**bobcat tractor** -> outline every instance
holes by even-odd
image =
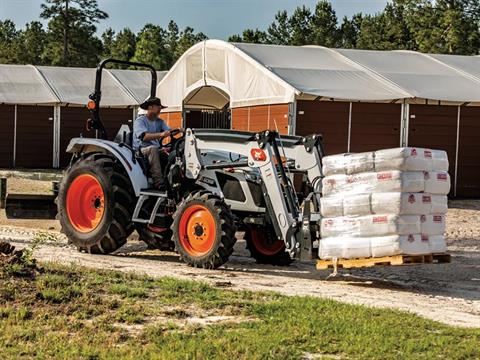
[[[250,255],[260,263],[288,265],[295,259],[312,260],[319,235],[319,202],[322,175],[321,164],[323,153],[321,136],[280,136],[276,131],[250,132],[214,129],[190,129],[174,132],[164,142],[163,151],[169,156],[162,165],[167,182],[167,191],[159,191],[152,188],[147,159],[132,148],[132,132],[128,125],[123,125],[113,141],[109,141],[100,114],[102,71],[109,62],[148,68],[152,76],[150,96],[155,96],[157,77],[153,67],[144,64],[108,59],[101,62],[97,68],[95,89],[87,106],[91,113],[86,126],[97,133],[97,138],[72,138],[66,151],[72,154],[71,162],[65,170],[56,201],[62,230],[78,250],[94,254],[109,254],[120,248],[135,229],[150,248],[176,251],[184,262],[192,266],[214,269],[227,262],[236,241],[236,231],[243,232]],[[302,191],[295,191],[293,180],[295,173],[302,179]]]

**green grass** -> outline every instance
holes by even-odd
[[[217,289],[200,282],[184,281],[168,278],[156,279],[117,272],[97,271],[83,268],[44,264],[43,270],[35,279],[12,276],[4,272],[0,277],[0,359],[34,358],[63,358],[116,359],[120,358],[197,359],[297,359],[309,354],[340,358],[381,359],[429,359],[436,358],[463,359],[480,357],[480,329],[464,329],[446,326],[405,312],[370,308],[308,297],[286,297],[273,293],[262,293]],[[227,315],[239,321],[204,326],[187,321],[193,317],[202,317],[212,315]]]

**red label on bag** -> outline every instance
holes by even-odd
[[[431,203],[431,197],[432,196],[424,195],[422,197],[422,202],[425,203]]]
[[[330,226],[334,224],[334,221],[331,219],[327,219],[329,220],[326,220],[324,224],[326,225],[324,226]]]
[[[387,221],[387,216],[377,216],[373,218],[373,223],[386,223]]]
[[[392,173],[388,172],[384,172],[386,173],[378,173],[377,175],[377,179],[380,180],[389,180],[393,178]]]
[[[328,179],[327,182],[327,184],[331,185],[335,185],[336,184],[336,180],[332,179]]]
[[[415,203],[416,201],[415,196],[414,194],[410,194],[408,198],[408,202],[411,204]]]
[[[421,241],[422,241],[424,242],[429,240],[429,239],[428,235],[424,234],[422,234],[421,237]]]
[[[443,181],[447,181],[447,174],[445,173],[437,173],[437,180]]]
[[[442,223],[443,221],[443,216],[441,215],[433,215],[433,221],[437,223]]]
[[[432,158],[432,152],[429,150],[424,150],[424,157],[427,158]]]
[[[417,149],[415,148],[414,147],[411,151],[411,156],[417,156]]]

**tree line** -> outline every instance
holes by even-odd
[[[230,36],[229,41],[301,46],[309,44],[338,48],[346,48],[380,50],[394,50],[399,49],[421,51],[419,52],[470,55],[478,54],[480,46],[480,0],[391,0],[382,11],[372,15],[359,13],[339,21],[330,1],[318,1],[313,11],[304,6],[298,6],[291,15],[284,11],[277,12],[274,20],[266,30],[252,29],[245,29],[242,34]]]
[[[255,29],[245,29],[241,34],[230,36],[228,41],[284,45],[306,45],[310,44],[331,47],[384,50],[404,49],[423,52],[471,55],[479,53],[480,43],[480,0],[391,0],[383,10],[375,14],[357,14],[339,20],[330,2],[320,0],[312,10],[304,6],[299,6],[290,14],[285,10],[277,12],[272,23],[265,30]],[[169,69],[184,51],[196,43],[206,39],[206,35],[189,27],[182,29],[172,20],[166,28],[148,23],[137,33],[126,27],[117,33],[109,27],[100,37],[96,36],[96,24],[108,18],[108,14],[99,9],[97,0],[45,0],[41,7],[40,18],[46,20],[47,26],[38,21],[32,21],[19,30],[11,20],[0,21],[0,63],[93,67],[102,58],[109,57],[149,63],[159,70]]]
[[[26,64],[64,66],[95,67],[101,58],[112,57],[124,60],[128,60],[152,64],[157,70],[165,70],[171,67],[181,54],[194,44],[207,38],[203,33],[194,31],[190,26],[180,30],[175,21],[170,21],[166,29],[154,24],[146,24],[137,34],[126,27],[117,33],[109,27],[100,37],[96,36],[96,25],[100,21],[108,18],[108,14],[99,9],[97,0],[45,0],[41,7],[40,18],[48,21],[45,29],[40,21],[33,21],[27,24],[24,29],[17,29],[12,20],[0,21],[0,63]],[[122,65],[112,65],[118,67]]]

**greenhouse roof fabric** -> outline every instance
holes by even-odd
[[[407,100],[412,102],[431,100],[480,105],[480,57],[472,56],[432,55],[409,51],[381,51],[334,49],[317,46],[305,46],[301,47],[239,43],[228,43],[217,40],[207,40],[188,49],[158,85],[157,92],[165,104],[173,111],[181,110],[183,101],[199,88],[205,86],[217,87],[229,96],[231,107],[293,102],[297,98],[318,98],[359,101],[380,101],[387,102]]]
[[[42,105],[57,104],[84,105],[89,101],[88,96],[94,89],[96,68],[75,68],[22,65],[0,65],[0,103],[11,104],[34,104]],[[146,71],[126,70],[112,70],[108,69],[103,71],[101,91],[102,95],[101,105],[108,107],[124,107],[138,105],[149,95],[150,87],[150,73]],[[157,72],[158,82],[167,72]]]
[[[480,56],[466,56],[424,54],[411,51],[384,51],[333,49],[317,46],[305,46],[301,47],[236,43],[229,43],[218,40],[207,40],[193,46],[183,54],[169,72],[158,72],[157,94],[168,107],[167,111],[181,111],[182,107],[213,109],[223,107],[227,100],[232,107],[281,103],[290,103],[297,99],[335,99],[339,100],[397,102],[405,100],[412,102],[432,100],[447,103],[467,103],[480,106]],[[87,68],[69,68],[23,65],[0,65],[0,103],[17,104],[60,104],[85,105],[94,87],[95,69]],[[147,71],[123,70],[104,70],[102,81],[102,106],[123,107],[139,105],[149,94],[151,74]]]

